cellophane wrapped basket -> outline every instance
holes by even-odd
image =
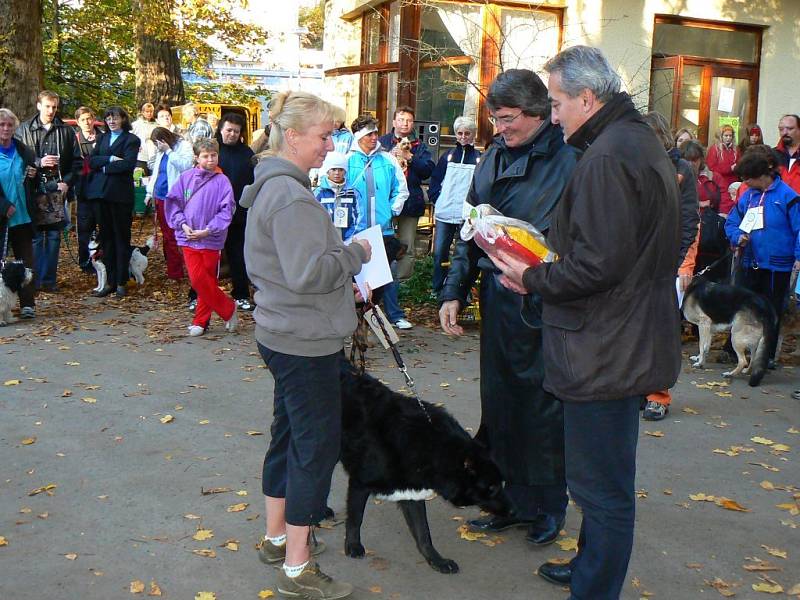
[[[490,256],[496,256],[498,248],[504,250],[531,266],[535,266],[545,262],[554,262],[558,258],[556,253],[548,247],[543,234],[530,224],[521,220],[507,217],[488,204],[480,204],[470,209],[460,233],[462,239],[466,241],[473,239],[479,247]]]

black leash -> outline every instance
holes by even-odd
[[[729,257],[732,254],[730,248],[722,257],[707,266],[697,273],[691,278],[695,278],[704,275],[708,271],[712,269]]]
[[[364,313],[372,309],[372,314],[375,322],[381,330],[391,351],[398,368],[402,374],[406,382],[407,387],[417,402],[429,423],[432,422],[429,414],[417,391],[414,380],[410,375],[399,351],[391,339],[386,324],[370,300],[364,304],[363,310],[359,314],[360,322],[365,320]],[[359,345],[358,351],[360,352],[360,369],[363,374],[365,367],[365,360],[364,356],[365,346]],[[353,349],[356,345],[355,340],[352,348],[351,346],[351,361],[353,357]]]

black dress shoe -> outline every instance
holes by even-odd
[[[548,581],[557,585],[570,585],[572,573],[572,563],[562,564],[556,564],[547,562],[538,567],[537,572],[539,576]]]
[[[488,533],[497,533],[515,527],[522,527],[530,525],[533,521],[523,519],[513,516],[506,517],[496,516],[490,516],[467,521],[469,529],[476,532]]]
[[[564,517],[558,521],[552,516],[548,514],[539,514],[533,523],[529,526],[526,540],[536,546],[545,546],[554,542],[558,537],[560,531],[564,525]]]
[[[98,291],[93,291],[92,294],[95,297],[105,297],[112,293],[113,289],[113,288],[109,286],[105,286],[102,290]]]

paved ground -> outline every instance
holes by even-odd
[[[154,581],[166,598],[192,599],[201,591],[214,592],[219,600],[256,599],[262,590],[274,590],[274,572],[259,563],[253,546],[264,525],[259,476],[270,424],[272,381],[256,352],[249,317],[239,335],[223,334],[219,321],[205,338],[182,338],[189,314],[178,308],[182,290],[169,288],[154,294],[152,286],[124,301],[65,300],[74,290],[41,299],[38,320],[0,329],[0,432],[0,596],[3,600],[131,598],[131,582],[142,581],[145,597]],[[779,584],[785,594],[800,582],[799,484],[800,404],[789,396],[798,383],[797,368],[785,367],[768,375],[763,386],[753,390],[740,380],[721,387],[720,364],[698,373],[685,368],[675,392],[675,409],[666,421],[640,427],[637,530],[634,554],[623,598],[695,599],[735,594],[737,598],[765,598],[751,586]],[[320,532],[330,548],[320,559],[325,570],[357,585],[355,599],[431,599],[458,600],[565,598],[566,593],[534,576],[534,569],[547,558],[568,558],[574,553],[555,545],[545,549],[527,548],[521,530],[473,542],[461,538],[457,530],[463,519],[478,515],[476,509],[459,510],[438,499],[429,502],[431,527],[438,550],[461,565],[460,575],[435,574],[420,558],[398,510],[389,504],[369,505],[362,537],[370,555],[358,562],[342,555],[343,525]],[[422,325],[402,337],[402,349],[426,399],[444,403],[467,428],[478,426],[477,329],[456,341]],[[402,382],[386,355],[375,349],[371,371],[398,389]],[[338,516],[343,514],[345,478],[337,469],[330,500]],[[579,527],[580,515],[571,506],[562,542],[568,549]],[[203,542],[193,539],[200,528],[214,535]],[[747,511],[726,510],[724,497]],[[203,494],[213,488],[228,488],[226,492]]]

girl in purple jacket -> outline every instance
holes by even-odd
[[[214,139],[204,139],[197,140],[193,146],[197,166],[183,173],[168,192],[164,205],[166,220],[175,232],[177,244],[181,248],[191,284],[198,294],[197,306],[192,324],[188,328],[188,336],[201,336],[208,327],[212,312],[216,312],[225,322],[225,330],[232,332],[236,330],[238,320],[234,300],[218,288],[218,273],[220,256],[235,209],[232,187],[228,179],[218,167],[219,145]]]

